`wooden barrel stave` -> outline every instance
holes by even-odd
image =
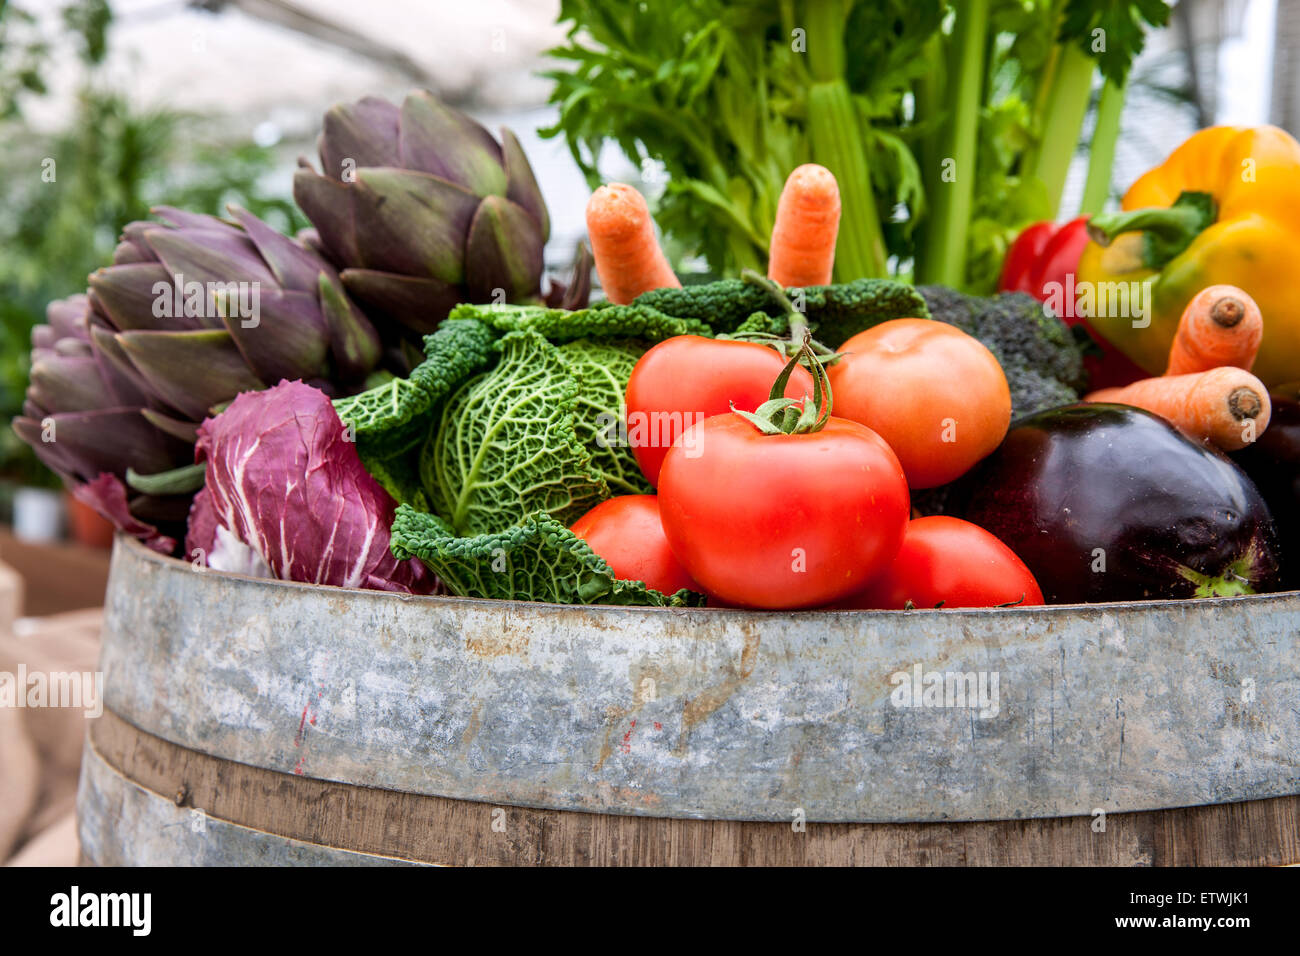
[[[78,822],[82,863],[99,866],[366,866],[411,865],[412,861],[304,841],[212,816],[193,806],[147,788],[140,780],[125,775],[95,748],[93,729],[84,748],[78,794]],[[177,772],[176,779],[184,779],[184,772]]]
[[[87,862],[106,865],[190,862],[212,865],[377,865],[404,862],[468,865],[1101,865],[1141,866],[1270,865],[1300,860],[1300,796],[1106,816],[1104,829],[1087,817],[935,824],[806,824],[680,819],[533,809],[374,789],[279,773],[216,758],[164,741],[107,712],[90,730],[80,798],[83,847]]]

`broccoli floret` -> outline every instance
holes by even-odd
[[[942,286],[922,286],[917,289],[928,304],[931,316],[959,328],[983,342],[998,359],[1006,375],[1012,398],[1013,417],[1017,418],[1078,400],[1080,391],[1086,388],[1087,380],[1082,361],[1082,351],[1068,327],[1037,300],[1025,293],[1005,293],[989,298],[973,297]]]
[[[1080,396],[1079,391],[1061,381],[1041,372],[1024,366],[1017,367],[1014,360],[1003,363],[1013,402],[1013,418],[1019,418],[1044,410],[1078,402]]]

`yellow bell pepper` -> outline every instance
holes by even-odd
[[[1089,303],[1080,298],[1078,309],[1101,335],[1152,375],[1163,374],[1181,314],[1195,293],[1212,284],[1230,284],[1245,290],[1259,304],[1265,329],[1254,372],[1270,388],[1300,381],[1300,143],[1278,127],[1266,126],[1257,128],[1215,127],[1197,132],[1176,149],[1163,164],[1141,176],[1122,198],[1122,212],[1097,215],[1089,223],[1090,242],[1079,259],[1076,292],[1092,297]]]

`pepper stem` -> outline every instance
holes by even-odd
[[[1215,221],[1217,214],[1217,204],[1209,193],[1182,192],[1172,206],[1165,208],[1154,207],[1122,212],[1103,213],[1094,216],[1088,221],[1087,230],[1092,240],[1103,246],[1108,246],[1118,236],[1124,233],[1139,231],[1145,233],[1143,259],[1145,266],[1158,270],[1186,249],[1197,236]]]

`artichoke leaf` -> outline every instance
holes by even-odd
[[[485,128],[464,114],[444,104],[427,91],[416,91],[407,96],[402,105],[399,132],[399,149],[400,165],[425,172],[459,185],[480,197],[507,195],[507,178],[500,147]]]
[[[342,183],[346,171],[365,166],[400,166],[399,139],[400,110],[395,105],[379,97],[364,97],[354,104],[337,104],[325,114],[322,134],[318,140],[324,176]]]
[[[459,287],[435,278],[419,278],[366,269],[345,269],[340,275],[348,293],[372,314],[382,315],[418,334],[431,333],[439,327],[441,320],[464,297]]]
[[[30,374],[30,386],[32,394],[47,413],[71,412],[87,408],[105,408],[121,404],[111,392],[98,372],[98,363],[92,354],[73,356],[56,355],[34,362]]]
[[[352,206],[351,186],[337,180],[324,177],[309,168],[299,168],[294,175],[293,193],[295,201],[311,221],[323,247],[331,252],[337,262],[354,263],[362,261]]]
[[[512,131],[507,128],[502,128],[502,153],[508,182],[506,197],[528,211],[536,222],[543,244],[550,239],[549,214],[537,181],[521,145]]]
[[[521,206],[501,197],[490,196],[481,203],[471,222],[466,251],[466,284],[471,298],[477,301],[500,303],[503,294],[506,301],[516,301],[534,294],[539,287],[543,264],[543,243],[532,215]]]
[[[112,472],[122,460],[132,461],[141,471],[162,472],[184,463],[191,452],[184,444],[158,431],[147,422],[136,408],[108,408],[51,416],[55,441],[46,441],[42,422],[27,418],[15,419],[14,429],[36,452],[45,463],[60,473],[74,476],[81,481],[91,481],[104,472]]]
[[[356,381],[376,366],[381,356],[382,346],[378,333],[374,326],[348,298],[339,279],[323,273],[318,276],[318,289],[320,308],[325,322],[330,351],[340,377],[347,381]]]
[[[464,279],[466,238],[481,198],[461,186],[429,174],[411,170],[378,167],[358,170],[356,181],[349,187],[360,256],[358,264],[363,267],[419,276],[431,276],[449,283],[461,283]]]
[[[220,313],[226,329],[251,371],[262,384],[272,385],[283,379],[291,380],[316,378],[325,375],[329,333],[315,295],[311,293],[263,289],[256,300],[255,314],[246,316],[228,302],[219,301],[214,305]],[[228,390],[223,397],[230,398],[236,393]]]
[[[159,262],[122,264],[100,269],[90,275],[89,284],[94,302],[118,331],[139,330],[196,330],[215,327],[220,323],[213,317],[209,317],[204,310],[188,309],[183,285],[178,296],[175,277]]]
[[[209,408],[241,392],[261,389],[264,383],[253,374],[227,330],[206,330],[193,332],[122,332],[115,339],[153,391],[173,408],[192,420],[200,420],[207,415]]]
[[[249,283],[271,288],[276,285],[276,278],[261,257],[256,246],[246,234],[233,226],[220,231],[214,229],[182,231],[160,226],[147,232],[147,242],[156,251],[172,282],[182,282],[188,287],[191,282],[224,286],[233,283]]]
[[[308,249],[272,228],[254,215],[237,206],[227,206],[228,210],[236,218],[255,247],[259,255],[273,274],[275,282],[284,289],[301,292],[315,292],[318,278],[323,274],[334,275],[334,269]]]

